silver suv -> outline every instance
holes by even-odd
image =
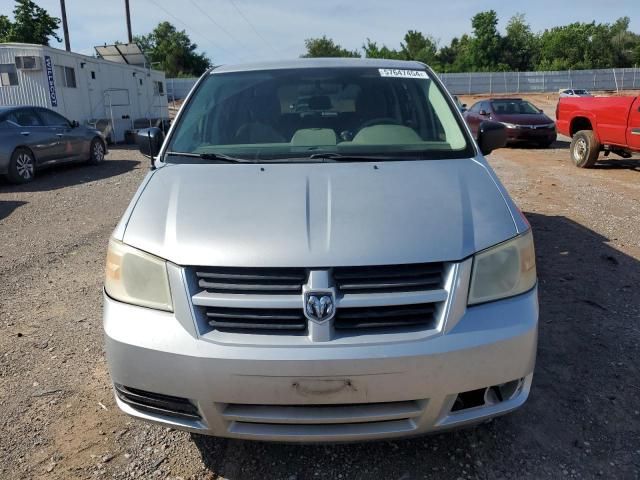
[[[407,436],[471,424],[514,410],[525,402],[531,385],[536,353],[538,312],[534,247],[530,227],[482,155],[505,143],[504,126],[486,122],[479,128],[478,145],[473,141],[455,104],[433,72],[421,63],[354,59],[309,59],[287,62],[218,67],[204,74],[184,104],[165,140],[157,128],[139,132],[141,152],[153,157],[152,166],[109,242],[104,293],[104,326],[107,355],[117,403],[130,416],[203,434],[247,439],[304,442],[359,440]]]

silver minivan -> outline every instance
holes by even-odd
[[[109,240],[104,293],[104,327],[107,357],[118,406],[129,415],[167,426],[204,434],[245,439],[303,442],[355,441],[415,435],[478,423],[521,407],[529,395],[536,356],[538,312],[535,254],[530,226],[482,155],[505,144],[504,126],[485,121],[475,143],[454,102],[434,73],[422,63],[365,59],[302,59],[293,61],[216,67],[205,73],[189,95],[165,139],[157,128],[139,132],[140,151],[151,157],[152,167]]]

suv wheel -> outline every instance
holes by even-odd
[[[26,183],[32,181],[35,175],[35,160],[33,154],[28,149],[22,148],[18,148],[13,153],[10,160],[7,177],[11,183]]]
[[[590,168],[594,166],[598,158],[600,150],[600,145],[594,134],[594,132],[590,130],[582,130],[575,133],[572,139],[570,150],[572,159],[577,167],[584,168]]]

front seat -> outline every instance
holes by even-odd
[[[273,143],[286,143],[287,141],[274,127],[276,120],[280,114],[280,104],[277,96],[274,91],[254,91],[254,94],[249,101],[249,121],[238,128],[234,137],[234,142],[238,144]]]

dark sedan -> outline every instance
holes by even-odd
[[[502,123],[506,127],[508,143],[533,143],[542,147],[548,147],[555,141],[557,136],[555,122],[539,109],[529,102],[519,98],[486,99],[476,103],[463,114],[473,134],[477,137],[477,133],[480,123],[485,120],[490,120]]]
[[[25,183],[33,180],[36,170],[46,165],[79,161],[97,164],[103,162],[106,152],[106,144],[100,132],[91,128],[80,126],[74,121],[70,121],[56,112],[42,107],[9,106],[0,108],[0,175],[4,175],[11,183]]]

